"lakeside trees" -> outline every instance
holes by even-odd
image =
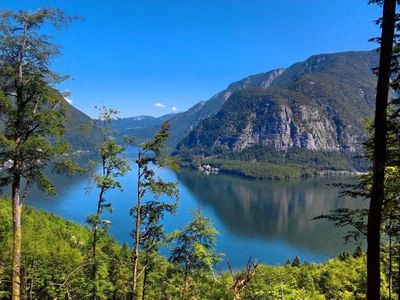
[[[72,19],[65,17],[61,10],[40,9],[34,12],[19,11],[21,12],[2,11],[0,15],[0,115],[2,124],[0,131],[0,166],[3,170],[0,184],[4,186],[11,186],[13,208],[12,212],[13,226],[12,283],[12,299],[20,299],[21,293],[21,267],[22,241],[21,217],[23,205],[31,186],[35,184],[41,189],[49,193],[55,193],[54,188],[43,171],[50,162],[54,163],[57,171],[63,171],[71,168],[73,164],[62,160],[62,155],[69,149],[61,139],[64,128],[64,120],[63,97],[50,86],[63,81],[67,78],[56,73],[50,69],[52,58],[59,54],[59,47],[51,42],[48,36],[41,33],[42,26],[51,26],[58,29],[66,25]]]

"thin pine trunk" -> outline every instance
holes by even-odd
[[[389,232],[389,284],[388,288],[389,296],[389,300],[392,300],[393,279],[393,262],[392,239],[392,216],[390,217]]]
[[[92,299],[95,300],[97,299],[97,288],[96,284],[97,270],[97,251],[98,229],[98,225],[97,223],[94,227],[93,231],[92,252],[92,274],[93,292]],[[102,211],[101,204],[102,206],[103,197],[105,190],[104,185],[101,189],[99,196],[97,209],[96,213],[97,221],[99,221]],[[106,173],[105,170],[105,158],[102,158],[103,171],[103,175],[104,177]]]
[[[21,170],[19,150],[21,143],[21,137],[19,134],[16,139],[17,149],[14,156],[13,176],[12,185],[12,207],[13,229],[13,238],[12,261],[12,300],[19,300],[21,296],[21,262],[22,240],[22,227],[21,223],[22,211],[22,204],[20,196],[20,189],[21,179],[20,168]],[[19,130],[22,119],[21,107],[23,102],[23,60],[25,55],[28,26],[27,22],[24,21],[21,47],[21,51],[18,58],[18,78],[15,83],[16,90],[17,114],[17,127]]]
[[[135,235],[133,255],[133,272],[132,295],[133,300],[137,298],[137,293],[138,271],[139,250],[140,234],[140,228],[141,220],[140,216],[141,202],[141,168],[140,164],[141,156],[141,151],[139,148],[138,157],[138,162],[137,185],[137,197],[136,210],[135,231]]]

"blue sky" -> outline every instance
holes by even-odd
[[[27,9],[32,10],[42,7],[59,7],[68,14],[84,17],[84,21],[74,22],[68,28],[58,32],[51,31],[55,41],[63,47],[63,55],[54,61],[54,69],[70,74],[72,79],[62,84],[58,89],[71,91],[71,99],[76,107],[92,116],[96,113],[94,106],[101,104],[121,110],[121,116],[150,115],[158,116],[175,111],[184,111],[200,100],[206,100],[232,82],[252,74],[263,72],[280,67],[286,67],[298,61],[304,60],[313,54],[372,49],[377,45],[368,42],[369,38],[379,34],[379,28],[372,23],[380,14],[380,6],[367,5],[367,0],[154,0],[4,0],[0,4],[1,9]]]

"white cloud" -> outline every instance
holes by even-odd
[[[70,104],[73,104],[73,101],[70,99],[66,97],[63,98]]]
[[[172,110],[175,112],[178,110],[176,106],[172,106]]]
[[[156,102],[158,103],[154,104],[155,107],[161,108],[165,108],[166,106],[166,105],[160,102]]]

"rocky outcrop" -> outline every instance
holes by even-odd
[[[291,148],[298,148],[310,150],[318,150],[337,151],[341,149],[338,143],[338,139],[334,125],[327,119],[322,117],[319,111],[314,108],[301,105],[298,111],[294,112],[288,105],[280,105],[276,113],[269,115],[268,105],[264,113],[267,121],[258,128],[254,128],[257,121],[257,117],[255,113],[250,114],[248,123],[232,146],[232,150],[237,151],[241,151],[250,146],[255,145],[260,145],[285,151]]]
[[[315,55],[303,62],[296,63],[285,69],[278,69],[249,76],[231,84],[224,90],[216,94],[207,101],[201,101],[185,112],[150,119],[132,120],[125,119],[115,122],[121,135],[133,135],[140,142],[151,137],[159,128],[161,122],[166,120],[170,122],[172,135],[168,142],[170,147],[189,151],[193,150],[199,153],[222,152],[221,157],[231,151],[237,154],[254,146],[262,146],[275,149],[284,153],[293,149],[301,149],[309,151],[333,151],[343,153],[351,153],[361,149],[361,142],[365,136],[363,120],[372,116],[376,83],[376,77],[370,70],[377,65],[378,55],[377,51],[362,51]]]

